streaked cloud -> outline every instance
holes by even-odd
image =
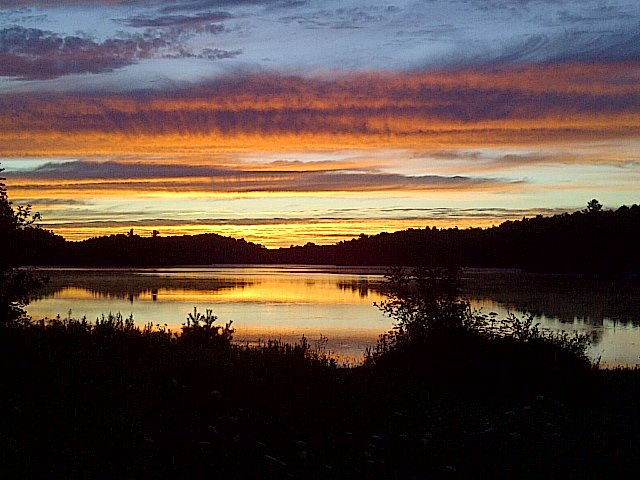
[[[78,192],[82,190],[96,191],[105,189],[117,195],[117,191],[143,189],[147,192],[162,191],[181,192],[245,193],[250,192],[345,192],[398,191],[430,191],[446,189],[472,189],[499,188],[504,182],[495,179],[432,175],[410,176],[369,171],[319,171],[271,170],[265,171],[217,168],[185,165],[139,164],[111,162],[100,163],[76,161],[43,165],[31,172],[12,173],[10,177],[13,187],[22,191],[33,189],[41,192],[50,189],[58,191],[71,190]]]
[[[177,28],[194,27],[196,28],[227,20],[233,17],[230,13],[220,11],[218,12],[210,12],[200,13],[193,15],[182,15],[178,14],[154,16],[152,15],[141,15],[127,18],[120,21],[123,25],[139,28],[168,28],[166,27]],[[216,33],[215,27],[211,32]]]
[[[57,132],[76,141],[76,136],[90,133],[164,136],[172,134],[189,137],[207,135],[230,137],[245,135],[314,135],[384,137],[391,143],[447,135],[490,137],[495,141],[532,140],[581,137],[593,138],[625,136],[638,129],[640,121],[640,82],[634,80],[640,70],[640,63],[606,65],[560,64],[540,66],[507,67],[489,70],[456,70],[422,73],[380,74],[358,74],[331,79],[254,75],[233,76],[199,85],[166,91],[149,90],[115,95],[103,94],[0,96],[0,120],[7,145],[12,134]]]
[[[600,31],[586,31],[582,29],[570,29],[564,32],[551,36],[540,34],[529,34],[521,41],[507,46],[501,55],[491,61],[497,63],[532,62],[540,61],[551,62],[609,62],[636,61],[640,60],[640,34],[638,30],[640,23],[612,30]]]

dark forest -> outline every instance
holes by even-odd
[[[183,265],[240,264],[310,264],[368,266],[446,266],[488,268],[515,268],[527,271],[552,272],[637,273],[640,267],[640,205],[623,206],[615,210],[603,210],[597,201],[591,201],[585,210],[547,217],[541,216],[506,222],[492,228],[442,229],[428,227],[361,237],[331,245],[309,244],[271,250],[254,243],[213,234],[165,237],[158,235],[145,238],[134,233],[97,237],[77,242],[68,241],[44,229],[24,230],[21,244],[29,254],[24,257],[24,264],[40,266],[88,266],[147,267]]]

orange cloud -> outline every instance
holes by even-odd
[[[114,95],[98,94],[0,97],[0,152],[1,156],[116,154],[179,154],[266,151],[297,151],[319,149],[444,146],[554,142],[564,140],[636,137],[640,123],[640,62],[602,65],[566,64],[399,74],[354,74],[334,79],[264,76],[220,79],[206,84],[171,92],[151,91]]]
[[[239,194],[256,194],[263,196],[270,194],[290,194],[300,195],[342,192],[368,193],[383,192],[431,192],[452,190],[461,191],[498,190],[519,183],[496,180],[479,177],[432,175],[413,176],[369,170],[361,167],[353,170],[333,169],[326,170],[286,168],[275,169],[235,168],[178,164],[147,164],[141,163],[72,161],[61,163],[49,163],[29,172],[15,172],[10,175],[10,186],[15,195],[27,195],[29,191],[50,195],[65,195],[66,191],[73,195],[116,196],[125,194],[133,196],[166,193],[176,197],[181,194],[219,196],[233,196]]]

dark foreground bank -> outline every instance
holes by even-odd
[[[3,419],[0,429],[0,472],[6,478],[632,478],[640,465],[636,449],[640,438],[640,371],[602,371],[558,350],[480,340],[476,337],[453,342],[437,339],[444,346],[430,355],[414,352],[370,357],[365,366],[343,369],[303,340],[294,346],[271,342],[258,346],[232,345],[230,328],[218,327],[203,315],[197,325],[178,337],[167,332],[137,328],[129,321],[113,316],[92,325],[82,321],[23,322],[4,327],[0,333],[1,376],[4,387],[0,402]]]

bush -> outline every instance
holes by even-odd
[[[456,389],[479,390],[488,388],[509,389],[563,388],[584,378],[592,366],[586,352],[590,342],[588,335],[557,333],[540,328],[530,314],[521,318],[511,315],[505,319],[472,311],[468,302],[459,297],[461,273],[455,269],[430,269],[418,268],[410,271],[402,269],[392,271],[387,277],[387,299],[378,306],[384,313],[395,320],[394,329],[380,336],[376,345],[365,353],[365,365],[388,373],[392,382],[434,383],[445,384]]]
[[[215,325],[215,321],[219,318],[213,314],[211,309],[206,309],[206,315],[200,314],[195,306],[193,314],[188,314],[187,319],[187,323],[182,325],[182,334],[179,342],[191,345],[219,347],[230,347],[233,338],[233,334],[235,330],[231,327],[232,321],[228,322],[224,327]]]

